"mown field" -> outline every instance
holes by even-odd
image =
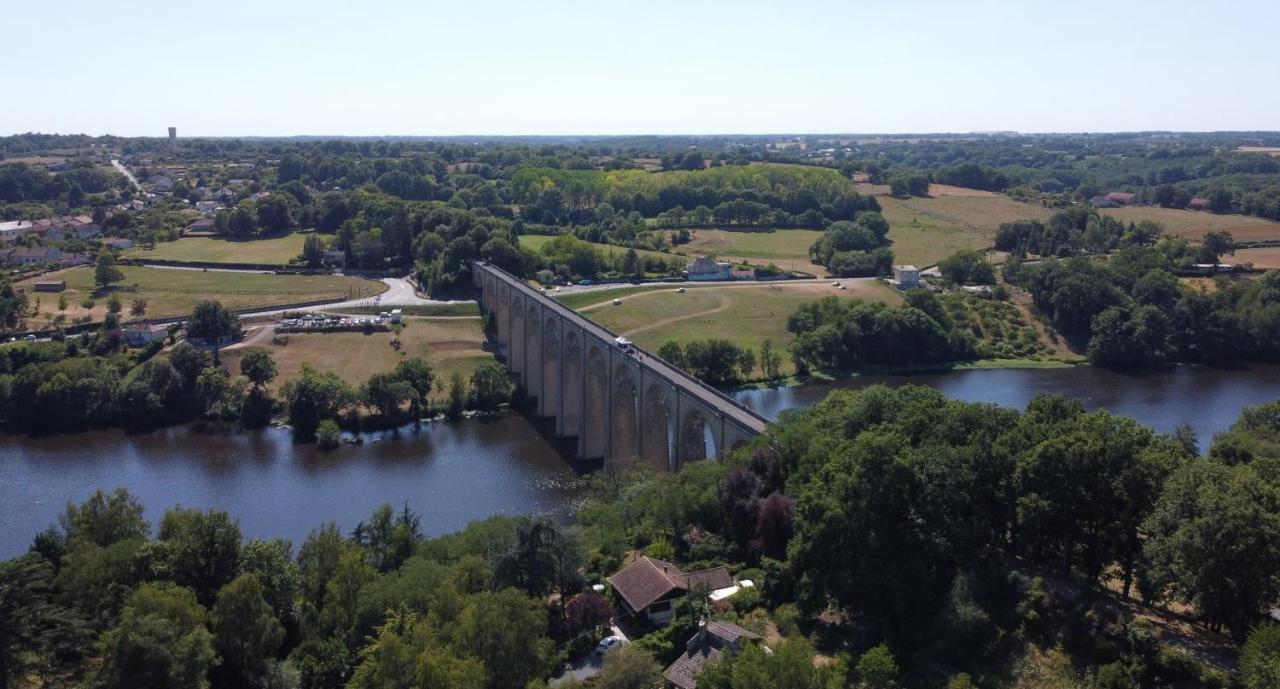
[[[375,332],[367,335],[359,332],[333,333],[292,333],[273,337],[265,335],[255,341],[256,331],[247,332],[246,345],[265,348],[277,363],[279,375],[271,386],[276,391],[287,381],[299,376],[303,365],[308,363],[317,369],[334,371],[345,381],[353,385],[363,383],[374,373],[391,370],[399,361],[412,356],[424,357],[430,362],[437,377],[447,381],[454,371],[468,377],[482,361],[492,356],[482,349],[483,335],[480,319],[416,319],[406,322],[399,336],[392,332]],[[239,372],[239,361],[246,347],[238,346],[223,350],[222,363],[233,372]],[[391,344],[397,337],[400,342],[399,349]]]
[[[667,339],[683,343],[711,338],[724,339],[757,352],[765,340],[771,340],[775,347],[785,349],[793,337],[786,329],[787,320],[800,304],[825,296],[833,296],[897,303],[902,300],[897,291],[874,282],[845,280],[846,290],[839,290],[826,283],[776,284],[704,287],[687,290],[683,295],[671,288],[651,289],[622,296],[612,292],[599,292],[597,303],[578,309],[601,324],[632,339],[652,351]],[[790,374],[793,370],[788,357],[783,372]],[[611,303],[612,298],[620,298],[623,304],[615,306]]]
[[[1151,220],[1163,225],[1167,234],[1198,240],[1207,232],[1228,231],[1236,241],[1280,240],[1280,223],[1260,217],[1230,214],[1220,215],[1207,212],[1144,206],[1128,206],[1102,211],[1106,214],[1125,222]]]
[[[992,246],[999,224],[1024,219],[1046,220],[1053,214],[1051,209],[1019,202],[1005,196],[981,193],[977,195],[950,194],[927,198],[879,197],[883,214],[890,224],[889,234],[896,263],[908,263],[923,267],[931,265],[960,249],[980,249]]]
[[[33,305],[39,299],[39,314],[28,320],[28,326],[43,327],[52,322],[57,315],[64,315],[67,323],[77,322],[86,315],[96,322],[106,314],[108,300],[112,292],[121,295],[124,319],[132,320],[129,310],[135,297],[147,300],[145,318],[187,315],[200,300],[215,298],[231,309],[265,308],[277,305],[331,298],[356,298],[380,293],[387,288],[382,283],[354,277],[285,275],[168,269],[123,266],[124,279],[107,290],[96,289],[92,265],[59,271],[18,283],[29,291]],[[66,311],[58,309],[59,293],[34,293],[32,282],[66,280]],[[92,308],[87,309],[81,304],[87,297],[95,300]]]
[[[301,254],[306,234],[292,233],[283,237],[249,240],[231,240],[208,237],[185,237],[172,242],[159,243],[151,250],[141,249],[130,253],[129,258],[220,263],[248,263],[284,265]]]

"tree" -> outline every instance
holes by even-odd
[[[289,421],[296,435],[302,438],[311,438],[322,420],[333,419],[352,397],[350,388],[332,371],[319,372],[308,364],[304,364],[299,377],[286,383],[281,392],[286,401]]]
[[[1240,681],[1245,689],[1268,689],[1280,686],[1280,624],[1266,624],[1254,628],[1249,635],[1240,658]]]
[[[167,583],[143,583],[129,598],[118,625],[103,636],[101,642],[102,665],[95,674],[96,683],[103,687],[123,689],[202,689],[208,686],[207,675],[216,659],[211,633],[206,629],[207,614],[191,590]]]
[[[130,312],[131,316],[140,317],[145,315],[148,304],[147,299],[140,297],[138,297],[132,300]]]
[[[514,588],[496,592],[481,592],[470,597],[453,630],[454,645],[461,655],[474,657],[481,661],[488,672],[488,689],[522,689],[532,680],[545,676],[552,666],[555,645],[547,636],[547,613],[541,601],[530,599]]]
[[[256,388],[261,388],[274,380],[278,373],[277,367],[269,352],[259,346],[246,349],[240,361],[241,374]]]
[[[117,267],[115,255],[105,248],[98,253],[95,265],[95,284],[104,289],[113,283],[118,282],[124,279],[124,273]]]
[[[461,419],[465,410],[467,393],[466,389],[466,385],[460,373],[454,372],[450,380],[447,409],[446,414],[450,420],[456,420]]]
[[[335,448],[340,444],[341,438],[341,429],[333,419],[324,419],[318,425],[316,433],[316,438],[318,447],[323,450],[327,450]]]
[[[218,510],[205,511],[177,507],[166,511],[159,528],[157,542],[150,544],[142,557],[144,567],[194,591],[203,604],[212,604],[219,590],[237,575],[240,565],[239,561],[241,534],[238,524],[225,512]]]
[[[684,367],[684,356],[683,349],[678,342],[671,340],[665,340],[659,347],[656,353],[662,359],[675,366],[680,367]]]
[[[304,241],[301,257],[309,267],[318,267],[323,263],[324,249],[324,245],[318,236],[314,234],[308,234]]]
[[[268,661],[274,657],[284,640],[285,631],[264,599],[262,586],[255,574],[242,574],[221,589],[218,593],[211,617],[214,647],[221,660],[214,673],[215,685],[230,688],[263,686],[268,667]]]
[[[775,351],[771,340],[766,340],[761,344],[760,357],[760,365],[764,375],[767,380],[774,380],[780,377],[780,373],[781,357]]]
[[[77,653],[90,643],[89,630],[84,622],[54,602],[54,568],[52,563],[40,554],[30,553],[0,563],[0,620],[5,621],[0,626],[0,689],[7,689],[12,681],[22,683],[28,673],[42,674],[41,669],[57,664],[55,656],[59,651]]]
[[[256,220],[258,225],[268,232],[280,232],[292,227],[295,223],[289,197],[281,193],[271,193],[256,202]]]
[[[1216,232],[1208,232],[1202,238],[1200,259],[1208,259],[1201,262],[1218,264],[1223,255],[1234,255],[1235,251],[1233,238],[1230,232],[1224,230]]]
[[[219,348],[221,340],[226,337],[237,337],[241,329],[239,323],[235,316],[219,302],[215,300],[205,300],[197,304],[186,326],[189,337],[207,341],[213,345],[213,358],[216,366],[219,362]]]
[[[990,285],[995,283],[995,275],[993,267],[979,252],[969,249],[962,249],[939,262],[938,266],[944,278],[954,283],[963,285],[970,284]]]
[[[1208,196],[1209,206],[1210,211],[1217,213],[1226,213],[1231,211],[1233,203],[1232,197],[1229,191],[1221,188],[1217,188],[1210,192]]]
[[[1162,365],[1176,354],[1167,317],[1156,306],[1144,305],[1130,309],[1125,306],[1111,306],[1094,318],[1091,327],[1092,332],[1087,351],[1090,361],[1099,365],[1118,368],[1138,368]]]
[[[144,506],[122,486],[109,495],[98,489],[81,505],[67,504],[66,512],[58,519],[66,540],[69,544],[80,542],[90,543],[104,548],[122,540],[146,538],[151,529],[143,516]]]
[[[503,365],[492,359],[485,359],[472,374],[470,383],[469,398],[472,405],[475,409],[483,411],[494,411],[501,405],[509,402],[515,390],[515,386]]]
[[[652,654],[633,645],[625,645],[608,653],[604,659],[600,673],[595,679],[594,686],[600,689],[653,689],[662,685],[662,668],[655,660]]]
[[[292,559],[290,542],[283,539],[268,541],[253,539],[241,548],[239,573],[255,575],[262,586],[264,600],[270,605],[277,619],[288,626],[294,616],[294,604],[301,587],[301,575],[299,567]]]
[[[887,646],[881,644],[870,649],[860,657],[856,665],[856,671],[867,689],[890,689],[896,685],[900,671],[895,659]]]
[[[420,418],[422,405],[429,400],[435,376],[430,365],[426,360],[419,357],[414,357],[398,362],[394,370],[395,376],[399,379],[409,384],[415,394],[410,397],[410,412],[415,419]]]
[[[111,314],[119,314],[122,310],[123,306],[122,301],[118,293],[112,293],[108,299],[108,312]]]
[[[583,559],[579,544],[547,517],[526,517],[517,524],[515,531],[515,544],[511,549],[499,557],[494,567],[495,582],[500,586],[517,587],[536,597],[540,597],[553,593],[564,593],[571,582],[576,582],[579,577],[577,571]]]
[[[401,379],[394,373],[374,373],[361,389],[361,397],[366,404],[373,408],[383,417],[392,419],[399,418],[402,413],[403,406],[407,403],[416,401],[418,393],[410,383]]]
[[[738,364],[742,373],[742,377],[748,379],[752,376],[756,366],[756,355],[750,348],[743,348],[740,355]]]
[[[571,634],[580,634],[598,629],[608,624],[613,615],[612,605],[602,596],[593,592],[585,592],[572,597],[565,606],[566,625]]]

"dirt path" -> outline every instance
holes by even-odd
[[[255,333],[239,342],[222,348],[222,351],[235,350],[256,345],[274,332],[274,325],[265,325],[257,330]]]
[[[627,336],[632,336],[678,322],[684,320],[712,315],[725,310],[735,303],[724,294],[715,294],[720,303],[715,307],[711,309],[660,320],[650,323],[646,325],[623,332],[622,335]]]

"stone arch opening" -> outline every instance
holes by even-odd
[[[679,440],[679,456],[680,464],[703,459],[714,456],[716,451],[714,436],[707,417],[700,408],[687,410],[681,422]]]
[[[554,415],[558,413],[561,393],[560,382],[560,354],[559,321],[554,318],[548,318],[544,320],[543,331],[543,337],[541,345],[542,357],[542,394],[539,399],[539,408],[543,416]]]
[[[670,391],[666,386],[658,383],[651,383],[646,389],[642,400],[644,425],[641,431],[642,458],[655,469],[674,469],[671,459],[670,417],[672,413],[669,401]]]
[[[639,436],[637,432],[638,418],[637,412],[638,392],[634,374],[630,365],[624,361],[615,366],[614,373],[611,418],[612,437],[611,448],[612,459],[627,459],[638,455],[637,442]]]
[[[527,370],[525,375],[526,391],[529,396],[538,398],[540,406],[543,394],[542,385],[542,353],[541,342],[542,338],[541,317],[541,310],[536,303],[529,301],[526,311],[525,331],[526,335],[526,358],[524,364]]]
[[[580,419],[582,381],[581,346],[580,335],[576,329],[570,328],[564,334],[564,367],[563,378],[564,392],[562,406],[562,432],[569,436],[580,434]]]
[[[588,347],[586,357],[583,414],[582,427],[584,458],[600,458],[605,456],[608,433],[608,375],[603,348],[597,344],[593,344]]]

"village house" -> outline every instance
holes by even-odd
[[[33,222],[25,220],[10,221],[0,222],[0,241],[8,242],[22,237],[35,231],[36,227]]]
[[[322,256],[323,263],[330,266],[340,268],[345,266],[346,262],[346,252],[340,249],[325,250]]]
[[[216,227],[214,219],[210,218],[201,218],[191,223],[188,228],[188,234],[212,234],[216,232]]]
[[[717,262],[705,256],[697,256],[687,269],[686,274],[687,279],[691,281],[726,281],[732,279],[732,264],[725,262]]]
[[[704,586],[713,591],[733,587],[735,582],[726,568],[720,567],[683,574],[674,564],[646,556],[642,556],[607,579],[623,605],[625,613],[643,619],[656,626],[663,626],[669,622],[673,614],[673,606],[676,601],[687,596],[691,589]]]
[[[205,214],[211,214],[217,210],[219,206],[219,202],[212,200],[200,200],[202,201],[197,201],[195,205],[197,210]]]
[[[668,689],[695,689],[697,676],[705,665],[718,659],[725,653],[732,655],[741,650],[746,643],[758,643],[762,638],[751,631],[734,624],[712,621],[701,621],[696,634],[686,643],[686,648],[677,659],[668,666],[663,673],[665,685]]]
[[[161,340],[167,336],[168,329],[165,325],[157,323],[137,323],[128,325],[125,329],[125,338],[128,345],[132,347],[143,347],[154,341]]]
[[[1114,208],[1118,206],[1118,204],[1112,201],[1105,196],[1100,195],[1090,198],[1090,204],[1097,208]]]
[[[1194,197],[1189,200],[1187,208],[1195,210],[1203,210],[1209,208],[1209,199],[1204,197]]]
[[[7,255],[7,262],[14,265],[29,266],[51,264],[59,261],[63,256],[63,252],[55,248],[49,247],[20,247],[9,251]]]
[[[1108,200],[1119,205],[1127,205],[1136,203],[1138,194],[1126,192],[1110,192],[1104,197]]]
[[[900,289],[905,290],[915,288],[920,285],[920,271],[915,265],[898,265],[893,268],[893,284]]]
[[[133,247],[134,243],[132,239],[120,237],[109,237],[102,240],[103,245],[110,250],[121,251],[129,249]]]

